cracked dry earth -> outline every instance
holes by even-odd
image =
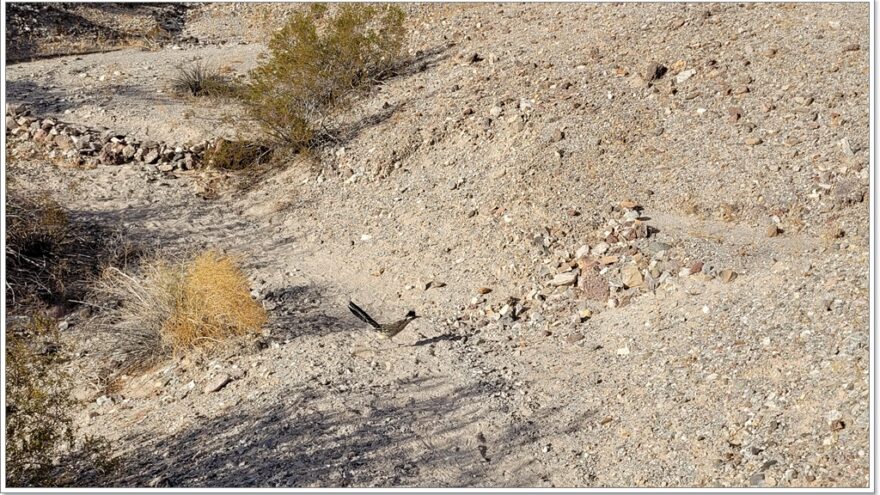
[[[410,52],[441,47],[420,71],[388,81],[342,118],[356,121],[392,108],[341,146],[319,151],[316,163],[288,162],[245,191],[229,190],[212,201],[197,196],[204,172],[161,173],[149,165],[101,166],[87,170],[50,165],[32,144],[9,140],[7,174],[23,187],[48,190],[78,218],[127,228],[134,240],[174,250],[214,247],[240,255],[256,294],[271,314],[263,347],[235,349],[206,359],[169,361],[108,395],[91,386],[86,371],[76,385],[81,433],[108,437],[125,468],[116,486],[229,486],[280,487],[397,486],[745,486],[820,487],[867,486],[869,472],[868,181],[867,4],[552,5],[413,6]],[[413,309],[422,316],[391,343],[376,341],[345,308],[353,299],[383,322]],[[9,67],[13,80],[69,64],[119,64],[119,53],[42,60]],[[162,125],[132,90],[105,109],[112,114],[129,105],[139,120],[128,132]],[[88,350],[90,320],[72,315],[69,338]],[[89,123],[89,93],[61,118]],[[127,57],[191,57],[211,48],[195,47]],[[653,81],[648,59],[668,65],[668,73]],[[88,369],[89,353],[81,350],[73,365]],[[60,93],[68,90],[61,80],[41,83]]]

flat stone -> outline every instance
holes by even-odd
[[[608,251],[609,247],[610,247],[608,243],[602,242],[597,244],[597,245],[593,247],[592,252],[595,255],[602,255]]]
[[[644,281],[642,274],[638,267],[633,265],[629,265],[621,269],[621,280],[626,287],[640,287],[643,285]]]
[[[203,388],[204,393],[211,393],[219,391],[232,381],[230,377],[226,373],[221,373],[206,383],[204,390]]]
[[[720,277],[725,283],[733,282],[737,278],[738,274],[734,271],[730,269],[721,270]]]
[[[695,69],[690,69],[681,72],[676,75],[676,83],[680,84],[685,82],[697,73]]]
[[[558,274],[551,280],[550,284],[557,287],[562,286],[567,286],[574,285],[577,279],[578,274],[574,271],[571,271]]]

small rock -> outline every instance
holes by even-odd
[[[603,242],[599,242],[594,248],[593,246],[592,253],[595,255],[602,255],[607,252],[610,246],[607,243]]]
[[[778,227],[775,223],[767,226],[766,232],[766,236],[769,237],[776,237],[780,232]]]
[[[226,374],[219,374],[207,383],[203,389],[204,393],[211,393],[216,392],[224,388],[227,384],[231,382],[231,378]]]
[[[842,138],[839,143],[842,151],[848,156],[853,156],[855,153],[850,143],[848,138]]]
[[[575,334],[568,335],[565,339],[566,343],[573,344],[579,341],[584,339],[583,335],[579,333],[573,333]]]
[[[680,84],[686,81],[696,74],[696,69],[690,69],[680,72],[676,77],[676,83]]]
[[[763,143],[763,139],[756,137],[752,137],[745,139],[745,144],[751,146],[755,146]]]
[[[690,268],[690,274],[694,274],[699,273],[701,272],[704,266],[703,262],[699,261],[693,263]]]
[[[723,269],[720,274],[720,278],[726,283],[731,282],[737,278],[738,274],[734,271],[730,269]]]
[[[593,313],[592,310],[588,309],[583,309],[578,312],[578,317],[579,317],[581,321],[585,321],[591,317]]]
[[[851,43],[853,44],[848,44],[843,47],[842,51],[844,52],[857,51],[860,49],[860,45],[856,43]]]
[[[567,286],[574,285],[577,279],[577,275],[578,275],[576,271],[571,271],[558,274],[551,280],[551,285],[558,287],[561,286]]]
[[[477,290],[477,291],[479,294],[484,295],[489,293],[492,292],[492,288],[482,287]]]
[[[634,265],[629,265],[621,269],[621,280],[626,287],[640,287],[643,285],[644,281],[642,274],[638,267]]]
[[[750,477],[749,482],[752,486],[763,486],[764,484],[765,477],[764,473],[760,472],[754,474]]]
[[[630,353],[628,346],[624,346],[626,347],[619,348],[617,351],[617,355],[624,356],[628,356]]]
[[[154,164],[158,160],[160,155],[158,149],[150,149],[144,156],[143,163],[150,164]]]
[[[642,77],[646,82],[650,82],[659,79],[666,73],[668,69],[660,63],[652,62],[647,65]]]
[[[496,118],[500,116],[501,115],[503,111],[501,107],[499,106],[493,106],[490,110],[489,112],[491,116]]]
[[[588,245],[582,245],[581,247],[576,250],[575,257],[576,259],[584,257],[588,255],[590,251],[590,249]]]

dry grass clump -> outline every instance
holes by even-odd
[[[294,13],[286,25],[275,33],[269,43],[269,61],[250,72],[250,83],[241,92],[249,116],[257,122],[268,136],[278,143],[297,150],[310,146],[317,130],[323,129],[323,122],[333,111],[345,106],[351,95],[367,87],[388,73],[397,61],[405,37],[404,14],[399,7],[391,5],[344,4],[339,6],[333,16],[326,15],[327,7],[321,4],[311,5],[310,11]]]
[[[103,265],[123,265],[138,255],[137,249],[127,242],[121,232],[112,232],[98,226],[71,220],[69,214],[47,195],[8,190],[6,206],[6,299],[8,307],[18,310],[36,304],[64,304],[68,299],[81,297],[86,293],[89,281],[95,277]]]
[[[205,151],[204,162],[207,166],[225,170],[243,170],[269,161],[272,155],[272,151],[269,147],[245,140],[231,140],[221,139],[214,145],[210,147]]]
[[[227,342],[234,338],[258,333],[267,320],[265,309],[251,297],[247,280],[233,259],[209,250],[188,262],[173,263],[162,260],[156,260],[142,264],[139,274],[132,275],[116,269],[108,270],[98,292],[115,300],[120,304],[105,315],[105,326],[113,336],[115,360],[120,363],[123,370],[149,366],[170,355],[208,349]]]
[[[206,96],[213,97],[234,96],[237,91],[232,82],[218,70],[207,64],[198,61],[177,67],[177,72],[171,83],[171,87],[176,93],[194,96]]]

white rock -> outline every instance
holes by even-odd
[[[692,69],[688,69],[679,73],[676,77],[676,82],[680,84],[686,81],[696,74],[696,70]]]
[[[567,286],[572,285],[576,282],[577,278],[577,272],[572,271],[557,274],[551,281],[551,285],[556,286]]]
[[[576,254],[576,258],[580,258],[588,255],[590,250],[590,249],[588,245],[584,245],[577,249]]]
[[[629,351],[628,346],[624,346],[626,347],[619,348],[617,351],[617,355],[626,356],[630,354],[630,349]]]
[[[609,247],[610,247],[608,243],[602,242],[598,244],[592,249],[592,253],[596,255],[602,255],[608,251]]]

